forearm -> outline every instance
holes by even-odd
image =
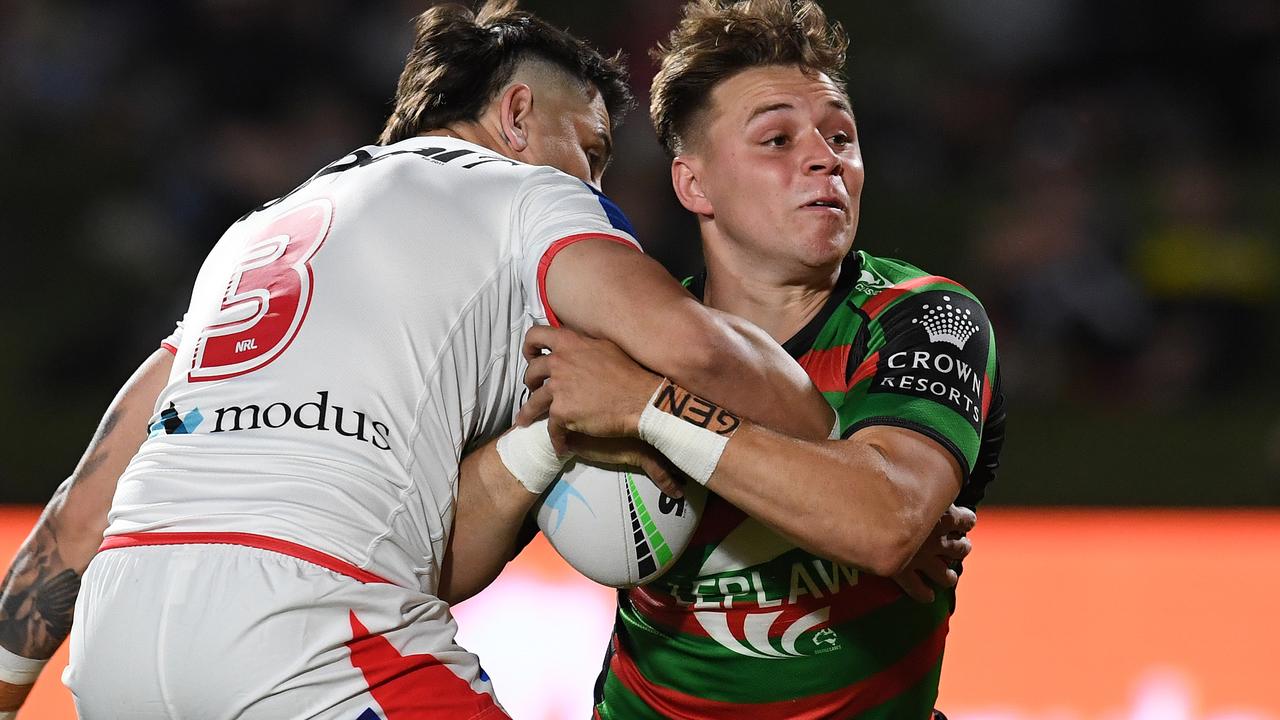
[[[0,648],[22,658],[44,661],[51,657],[69,634],[82,575],[95,554],[105,528],[105,510],[101,525],[77,526],[67,522],[69,513],[64,512],[74,484],[69,479],[60,486],[14,559],[0,589]],[[34,678],[12,683],[0,679],[0,712],[16,710],[24,701],[33,684]],[[33,672],[40,671],[37,663]]]
[[[539,496],[527,490],[507,469],[498,454],[496,441],[487,444],[465,457],[460,467],[459,487],[453,527],[438,590],[439,596],[451,604],[460,602],[476,594],[494,580],[517,551],[517,538],[524,519]]]
[[[71,477],[60,485],[13,561],[0,589],[0,647],[23,658],[42,660],[51,656],[68,635],[81,577],[101,543],[117,480],[146,437],[146,424],[152,413],[156,398],[166,382],[173,357],[164,351],[157,351],[141,365],[113,400]],[[20,705],[31,684],[0,684],[0,710],[12,709]]]
[[[69,633],[74,603],[79,588],[80,578],[93,556],[93,550],[85,551],[85,543],[67,543],[65,547],[59,547],[58,514],[66,498],[70,483],[63,483],[14,559],[0,591],[0,646],[13,653],[27,658],[45,659],[51,656]]]
[[[830,435],[835,418],[834,412],[802,368],[766,333],[752,323],[730,315],[707,309],[712,315],[703,336],[707,355],[694,362],[686,362],[667,371],[658,366],[653,369],[700,396],[716,402],[733,413],[788,436],[811,440],[824,440]],[[652,353],[654,349],[624,348],[629,352]],[[644,358],[637,357],[643,366]]]
[[[707,487],[747,513],[813,553],[884,576],[892,575],[910,560],[953,498],[959,484],[945,481],[952,473],[935,460],[938,467],[923,469],[893,460],[901,452],[892,452],[883,447],[878,432],[842,441],[800,441],[746,423],[727,445]]]

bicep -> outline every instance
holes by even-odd
[[[631,247],[604,239],[586,239],[566,247],[557,254],[544,275],[544,301],[563,325],[587,335],[612,341],[643,365],[669,375],[675,368],[665,367],[672,355],[681,351],[697,353],[705,350],[708,329],[714,327],[714,317],[655,260]]]
[[[747,321],[704,306],[649,257],[614,242],[594,239],[581,241],[563,249],[547,269],[544,298],[570,329],[611,341],[641,365],[730,410],[786,434],[813,439],[828,437],[833,412],[804,371],[771,336]]]

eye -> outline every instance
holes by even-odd
[[[847,147],[852,141],[851,136],[845,132],[841,131],[831,136],[830,140],[833,145],[840,148]]]
[[[785,135],[777,135],[766,140],[764,144],[771,147],[783,147],[787,145],[788,141],[788,137]]]

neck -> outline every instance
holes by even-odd
[[[444,127],[422,132],[418,136],[449,137],[463,140],[486,148],[505,157],[516,159],[511,153],[508,144],[502,141],[500,132],[494,133],[483,121],[454,123]]]
[[[722,250],[723,246],[708,242],[705,233],[703,246],[707,267],[707,281],[703,300],[709,306],[748,320],[765,330],[776,342],[784,343],[802,329],[825,305],[839,276],[840,267],[806,269],[790,277],[780,273],[767,262],[762,262],[745,254]]]

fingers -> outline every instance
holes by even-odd
[[[563,337],[563,333],[569,333],[569,331],[542,325],[536,325],[526,333],[522,347],[522,352],[526,360],[530,360],[553,350],[554,345],[558,344],[558,339]]]
[[[516,418],[516,424],[522,427],[527,426],[542,417],[548,415],[553,400],[553,396],[549,388],[543,386],[532,393],[518,412]]]
[[[970,539],[964,536],[955,537],[947,536],[940,539],[941,557],[948,561],[963,561],[972,551],[972,543]]]
[[[935,595],[933,590],[914,569],[910,567],[896,575],[892,578],[907,595],[918,602],[927,603],[934,601]]]
[[[552,372],[551,368],[552,360],[551,355],[540,355],[528,361],[528,366],[524,378],[524,383],[530,392],[534,392],[541,388],[547,379],[551,376]]]
[[[639,458],[639,466],[646,476],[665,494],[674,498],[680,498],[684,495],[682,487],[678,484],[673,474],[657,460],[641,454]]]
[[[955,587],[958,582],[958,574],[946,564],[942,558],[935,556],[913,565],[924,577],[938,587],[949,588]]]
[[[582,459],[603,464],[631,466],[640,470],[664,493],[675,498],[683,497],[684,476],[665,458],[645,444],[637,440],[620,438],[601,438],[570,431],[566,434],[565,443],[568,451]]]
[[[971,509],[953,505],[948,508],[947,515],[952,518],[954,529],[962,533],[966,533],[974,529],[977,519],[976,513]]]

